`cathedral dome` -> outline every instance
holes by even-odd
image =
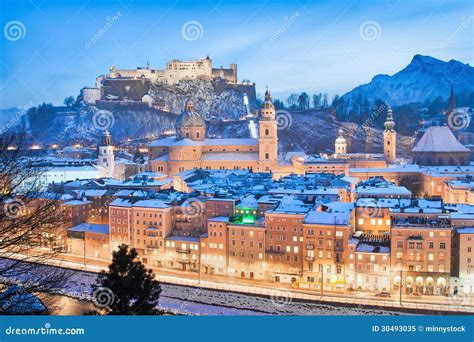
[[[199,113],[195,111],[194,104],[192,100],[187,100],[184,111],[177,117],[176,122],[176,130],[187,127],[205,127],[205,122],[203,118]]]

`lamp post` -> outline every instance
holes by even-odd
[[[324,264],[321,264],[321,280],[320,284],[321,290],[320,288],[321,292],[321,296],[323,296],[324,292]]]
[[[402,305],[402,278],[403,272],[404,271],[400,270],[400,278],[399,295],[399,303],[401,307]]]

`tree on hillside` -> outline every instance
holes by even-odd
[[[326,93],[324,93],[322,99],[322,107],[327,108],[328,106],[328,94]]]
[[[155,277],[152,271],[146,268],[140,261],[136,260],[138,253],[134,248],[129,249],[128,245],[120,245],[117,251],[113,251],[113,258],[107,272],[103,270],[98,277],[98,284],[93,286],[93,298],[94,302],[97,306],[102,308],[106,315],[153,315],[162,314],[158,307],[159,297],[161,292],[161,288],[158,282],[154,280]],[[103,313],[99,311],[96,313]]]
[[[280,99],[275,99],[273,103],[276,110],[285,109],[285,105],[284,105],[283,101],[279,100]]]
[[[75,98],[73,96],[69,96],[65,98],[63,102],[65,106],[69,107],[73,107],[73,106],[75,103]]]
[[[298,94],[293,93],[287,98],[286,102],[288,106],[288,108],[293,110],[296,109],[297,109],[298,103]]]
[[[317,94],[313,94],[312,99],[313,97],[313,108],[315,108],[316,109],[321,107],[322,95],[321,93]]]
[[[300,110],[304,110],[309,109],[309,105],[310,101],[309,96],[306,92],[302,92],[298,97],[298,109]]]

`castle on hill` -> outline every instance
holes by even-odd
[[[239,82],[237,75],[237,64],[233,63],[227,68],[222,67],[214,68],[211,59],[208,55],[207,58],[187,61],[175,59],[167,62],[165,69],[159,69],[151,68],[148,61],[146,65],[135,69],[120,69],[115,66],[111,66],[108,73],[97,77],[95,87],[82,87],[80,97],[82,101],[88,104],[95,105],[99,103],[103,105],[107,105],[107,103],[125,101],[129,104],[133,102],[140,102],[145,106],[150,106],[157,105],[150,95],[150,91],[153,85],[173,86],[182,81],[195,80],[199,80],[212,81],[216,94],[229,89],[244,93],[251,99],[255,100],[256,96],[255,85],[248,82]]]

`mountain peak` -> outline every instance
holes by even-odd
[[[468,80],[474,79],[474,68],[467,64],[454,60],[446,62],[427,55],[415,54],[408,65],[400,71],[390,76],[381,74],[373,77],[371,82],[359,86],[342,96],[348,109],[354,105],[356,100],[362,98],[367,99],[369,103],[373,103],[378,99],[385,101],[394,106],[417,102],[423,103],[427,100],[432,100],[439,96],[443,98],[448,98],[452,82],[454,82],[456,94],[467,93],[474,92],[474,86]]]

